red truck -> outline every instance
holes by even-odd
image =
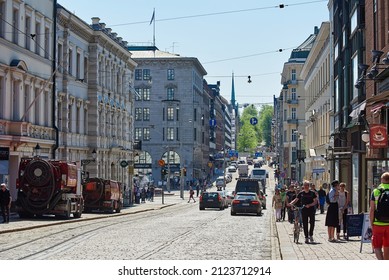
[[[119,214],[122,208],[123,202],[122,188],[120,183],[116,181],[99,178],[89,178],[83,184],[83,194],[85,205],[84,212],[101,211],[111,213],[115,212]]]
[[[49,215],[62,216],[68,219],[72,214],[74,218],[80,218],[83,210],[83,201],[81,185],[81,174],[74,162],[61,161],[55,160],[47,160],[37,157],[32,158],[22,158],[19,167],[18,179],[16,183],[17,191],[16,210],[21,218],[45,215]]]

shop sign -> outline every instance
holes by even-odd
[[[388,141],[387,130],[386,125],[380,124],[373,124],[371,125],[370,126],[370,148],[384,148],[388,147]]]

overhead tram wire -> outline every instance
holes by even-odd
[[[169,21],[193,18],[212,16],[237,13],[248,12],[259,10],[276,9],[282,9],[286,7],[298,6],[317,3],[322,2],[327,2],[327,0],[315,0],[317,1],[299,2],[301,3],[289,4],[280,4],[276,6],[261,7],[255,8],[227,11],[210,13],[194,15],[191,15],[176,17],[161,19],[156,19],[154,20],[160,22],[165,21]],[[148,21],[143,21],[127,23],[118,24],[110,25],[110,27],[121,26],[130,25],[150,23],[150,20],[146,20]]]

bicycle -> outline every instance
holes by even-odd
[[[298,244],[299,243],[299,239],[301,228],[301,220],[302,222],[301,210],[306,206],[304,205],[300,207],[295,205],[292,205],[292,207],[294,214],[294,224],[293,231],[294,243]]]

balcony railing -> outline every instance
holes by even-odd
[[[288,99],[286,102],[289,104],[298,104],[299,103],[298,99]]]
[[[298,123],[298,119],[290,118],[289,118],[286,120],[288,124],[297,124]]]

